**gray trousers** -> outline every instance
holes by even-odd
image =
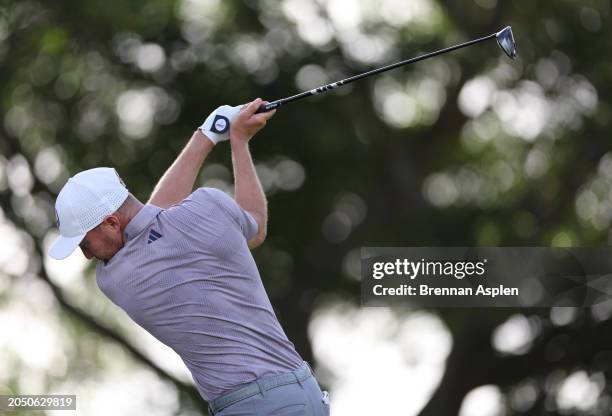
[[[330,410],[327,392],[322,392],[308,365],[305,361],[300,368],[294,371],[277,375],[264,377],[213,400],[209,404],[209,414],[217,416],[329,416]]]

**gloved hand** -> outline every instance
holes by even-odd
[[[240,107],[238,106],[233,107],[228,105],[224,105],[219,107],[210,114],[199,128],[205,136],[215,144],[221,141],[229,140],[230,125],[240,112]]]

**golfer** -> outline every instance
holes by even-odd
[[[248,143],[274,113],[254,114],[263,101],[259,99],[236,109],[227,132],[230,140],[235,180],[235,195],[233,199],[220,190],[201,187],[191,194],[198,173],[205,159],[222,135],[206,135],[199,128],[175,161],[159,181],[146,205],[137,200],[128,190],[113,168],[97,168],[81,172],[70,178],[56,198],[56,212],[60,235],[48,252],[52,258],[63,259],[79,247],[88,259],[97,258],[96,277],[99,288],[137,323],[178,353],[190,371],[200,394],[209,404],[209,412],[214,415],[303,415],[324,416],[330,414],[327,393],[322,392],[308,364],[302,359],[286,336],[273,311],[250,250],[262,244],[266,235],[267,203],[249,152]]]

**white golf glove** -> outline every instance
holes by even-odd
[[[216,145],[218,142],[228,140],[229,138],[230,125],[239,113],[241,107],[237,106],[233,107],[228,105],[224,105],[219,107],[210,114],[199,128],[202,132],[205,135]]]

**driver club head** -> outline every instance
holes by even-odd
[[[507,26],[496,34],[496,39],[498,44],[508,57],[514,60],[517,56],[516,46],[511,27]]]

